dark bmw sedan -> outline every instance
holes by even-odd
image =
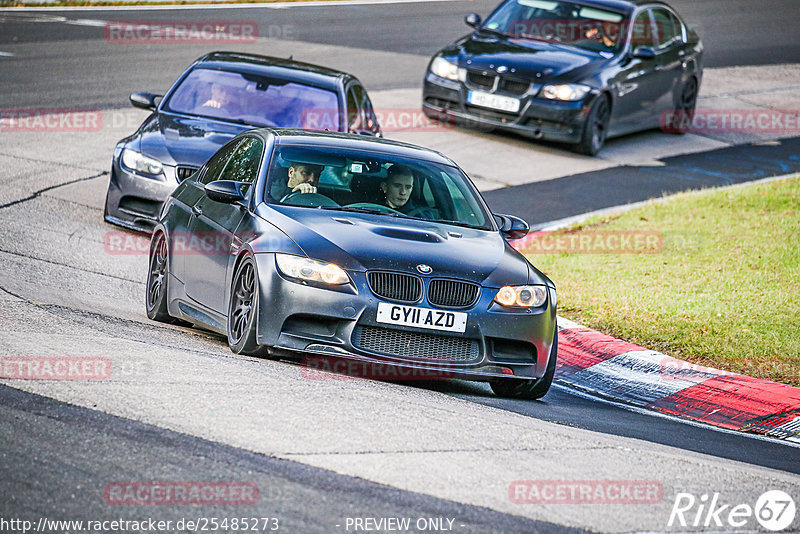
[[[182,182],[167,202],[152,237],[146,299],[147,315],[152,319],[171,322],[179,319],[225,335],[232,350],[238,354],[297,355],[400,370],[394,377],[458,377],[489,382],[496,394],[522,398],[540,398],[550,388],[557,358],[556,291],[552,282],[506,242],[526,235],[529,226],[516,217],[493,215],[467,176],[448,157],[416,146],[353,135],[292,130],[256,129],[240,134],[219,151],[195,174]]]
[[[182,74],[164,96],[148,93],[133,93],[129,99],[134,106],[152,111],[134,134],[118,142],[114,152],[104,215],[107,222],[142,231],[151,231],[164,201],[175,188],[232,137],[247,129],[266,126],[314,129],[380,135],[380,128],[369,98],[362,84],[352,75],[323,67],[290,60],[243,53],[215,52],[201,57]]]
[[[427,116],[436,120],[453,120],[467,125],[511,130],[534,138],[569,143],[581,154],[596,155],[608,137],[659,127],[662,116],[691,115],[694,111],[702,75],[702,44],[697,34],[689,28],[675,11],[665,3],[641,0],[506,0],[483,21],[476,13],[466,16],[466,23],[475,28],[474,32],[441,50],[432,58],[424,81],[423,108]]]

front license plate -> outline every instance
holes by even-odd
[[[515,98],[507,97],[479,91],[469,91],[467,101],[473,105],[514,113],[518,112],[520,108],[520,100]]]
[[[420,328],[465,333],[468,313],[447,311],[385,303],[378,303],[377,321],[381,323],[416,327]]]

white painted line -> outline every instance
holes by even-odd
[[[108,23],[108,21],[91,19],[76,19],[74,20],[66,20],[65,24],[81,26],[98,27],[105,27]]]
[[[728,429],[712,425],[691,419],[687,419],[657,411],[611,400],[576,388],[558,383],[560,379],[556,379],[551,386],[565,393],[579,397],[584,399],[609,405],[639,414],[657,417],[688,425],[718,432],[726,433],[790,447],[800,449],[800,442],[794,443],[793,440],[782,440],[757,434]]]
[[[8,52],[6,52],[0,51],[0,57],[14,57],[15,55],[15,54]]]
[[[176,11],[205,9],[210,10],[244,9],[253,8],[281,9],[309,7],[325,7],[367,5],[425,3],[465,1],[462,0],[335,0],[309,0],[311,1],[235,4],[199,4],[177,5],[144,5],[122,6],[72,6],[8,7],[0,8],[0,12],[7,11],[113,11],[175,10]]]

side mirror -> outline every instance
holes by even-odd
[[[476,28],[480,25],[482,21],[480,16],[475,13],[471,13],[466,15],[464,20],[467,25]]]
[[[638,46],[633,52],[632,57],[637,59],[650,60],[654,59],[656,55],[655,51],[650,47],[642,46]]]
[[[156,110],[156,105],[155,100],[164,95],[160,95],[144,92],[138,92],[130,95],[130,101],[133,106],[136,107],[149,110]]]
[[[241,183],[229,180],[218,180],[206,184],[204,188],[206,195],[213,200],[217,202],[229,204],[244,200],[244,196],[241,191]]]
[[[519,239],[527,235],[530,230],[528,223],[522,219],[511,215],[496,215],[500,220],[501,223],[499,232],[506,238],[512,240]]]

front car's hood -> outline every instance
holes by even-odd
[[[258,208],[261,215],[277,226],[295,241],[309,257],[336,263],[345,269],[357,271],[381,269],[416,272],[417,265],[424,264],[432,267],[432,276],[451,277],[470,280],[488,287],[501,287],[508,284],[543,283],[526,260],[509,245],[498,232],[420,221],[365,214],[360,214],[284,206],[268,206],[263,204]]]
[[[203,118],[189,117],[165,113],[155,112],[142,125],[139,130],[138,150],[168,165],[185,165],[198,167],[205,163],[218,149],[237,134],[253,127]]]
[[[477,32],[458,41],[451,47],[444,49],[441,53],[446,56],[456,57],[459,66],[473,70],[491,72],[502,66],[507,68],[509,76],[526,79],[536,83],[558,79],[564,81],[579,81],[609,60],[595,53],[560,45],[526,39],[515,39],[484,35]]]

